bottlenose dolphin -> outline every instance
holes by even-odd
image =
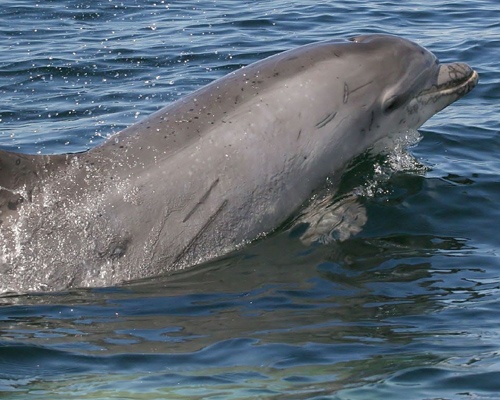
[[[156,112],[85,153],[48,156],[17,154],[0,150],[0,291],[57,290],[75,286],[105,286],[183,268],[226,253],[276,228],[306,201],[328,176],[341,173],[349,160],[365,151],[378,140],[391,132],[420,127],[427,119],[473,89],[478,81],[478,74],[464,63],[440,64],[432,53],[412,42],[395,36],[376,34],[310,44],[272,56],[231,73]]]

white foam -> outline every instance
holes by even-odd
[[[374,171],[374,176],[362,185],[354,189],[353,193],[358,196],[371,197],[378,195],[384,194],[384,185],[395,173],[407,171],[422,175],[429,169],[419,162],[411,153],[409,149],[419,143],[423,137],[417,130],[413,129],[387,136],[375,143],[371,151],[372,154],[379,154],[384,156],[382,161],[376,161],[373,167]]]

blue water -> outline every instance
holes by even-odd
[[[362,189],[360,198],[368,213],[368,222],[361,232],[346,242],[312,246],[306,250],[284,229],[226,258],[177,274],[118,287],[0,297],[0,397],[8,399],[249,399],[496,399],[500,397],[500,178],[500,4],[498,0],[344,1],[243,1],[229,0],[177,1],[107,1],[18,0],[0,2],[0,147],[32,153],[78,152],[95,146],[112,133],[234,69],[280,51],[313,41],[376,32],[397,34],[413,40],[434,52],[443,61],[465,61],[480,73],[480,84],[474,91],[427,122],[420,130],[422,141],[410,149],[409,164],[392,155],[360,157],[342,179],[341,192]]]

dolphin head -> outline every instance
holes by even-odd
[[[360,52],[363,56],[368,75],[365,79],[378,90],[370,90],[371,93],[377,93],[376,97],[365,97],[366,108],[371,110],[371,130],[377,131],[381,136],[393,131],[419,127],[432,116],[472,90],[478,82],[478,74],[467,65],[463,63],[440,64],[436,56],[422,47],[408,40],[399,37],[388,35],[376,34],[357,36],[349,39],[353,47],[358,47]]]

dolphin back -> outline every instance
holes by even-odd
[[[0,150],[0,212],[5,215],[7,211],[16,209],[17,205],[25,200],[26,196],[23,194],[32,189],[26,187],[28,182],[31,183],[38,173],[36,171],[39,164],[39,160],[40,156],[34,156],[9,152]],[[3,216],[0,213],[0,218]]]
[[[68,155],[55,155],[51,156],[41,155],[33,155],[16,153],[0,150],[0,221],[5,211],[16,209],[18,204],[24,201],[31,201],[31,194],[34,188],[37,184],[46,174],[68,159]]]

